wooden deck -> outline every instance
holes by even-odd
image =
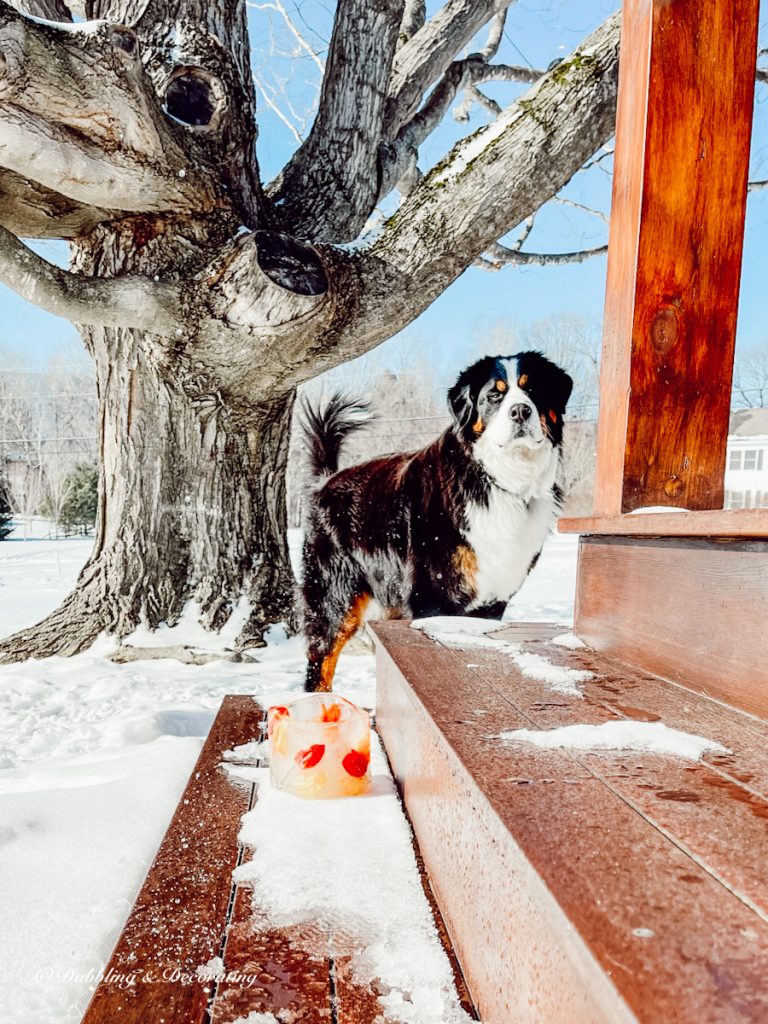
[[[224,1024],[249,1014],[288,1011],[296,1024],[372,1024],[381,1013],[381,1005],[372,989],[353,984],[350,977],[349,957],[313,959],[294,942],[290,928],[254,932],[251,889],[232,884],[232,870],[249,854],[237,841],[241,818],[256,800],[255,786],[230,782],[221,767],[226,749],[259,738],[263,713],[252,698],[230,696],[224,700],[174,816],[100,982],[83,1017],[83,1024]],[[454,967],[458,990],[466,1010],[472,1008],[436,905],[422,876],[438,928]],[[223,959],[224,980],[211,982],[199,979],[196,969],[217,956]]]
[[[684,1024],[768,1021],[768,723],[686,689],[587,651],[572,651],[548,643],[555,629],[545,626],[511,626],[502,635],[553,662],[594,672],[581,698],[563,696],[521,673],[508,655],[484,648],[450,649],[399,622],[375,624],[378,665],[377,722],[414,826],[432,884],[482,1020],[534,1024],[646,1022]],[[494,738],[499,732],[518,728],[539,729],[620,719],[655,721],[717,741],[733,753],[707,756],[699,763],[648,753],[547,750]]]

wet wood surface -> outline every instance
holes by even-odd
[[[378,721],[446,921],[482,1018],[528,1022],[593,1021],[758,1022],[768,1018],[768,724],[590,651],[573,651],[551,644],[537,623],[529,643],[519,623],[497,636],[555,664],[595,673],[581,685],[583,696],[566,696],[522,672],[509,654],[477,647],[447,648],[400,623],[375,624],[378,641]],[[497,739],[500,732],[632,719],[655,721],[717,741],[730,751],[692,762],[652,753],[549,750]]]
[[[674,505],[690,509],[721,509],[742,249],[754,87],[759,0],[726,3],[721,0],[627,0],[623,6],[622,40],[601,381],[595,513],[610,516],[642,506]]]
[[[768,714],[768,541],[634,538],[589,536],[581,538],[577,585],[575,631],[595,649],[765,718]]]
[[[206,1018],[211,985],[197,977],[197,968],[220,954],[230,904],[231,876],[239,855],[237,837],[241,816],[250,808],[251,788],[232,786],[219,766],[225,750],[258,737],[262,711],[250,697],[227,697],[223,702],[170,825],[105,970],[105,978],[95,990],[82,1024],[144,1024],[148,1021],[183,1022],[193,1024]],[[127,977],[134,980],[129,986],[120,981]]]
[[[569,533],[627,536],[658,536],[761,538],[768,538],[768,509],[743,509],[688,512],[671,512],[582,517],[574,518],[564,517],[558,520],[558,532]]]
[[[261,737],[262,710],[250,697],[225,698],[155,859],[83,1019],[83,1024],[227,1024],[251,1014],[282,1014],[295,1024],[369,1024],[381,1018],[382,1007],[371,981],[362,982],[354,970],[353,956],[342,949],[334,956],[317,955],[324,936],[308,936],[306,928],[272,928],[254,905],[250,887],[232,882],[232,870],[249,857],[249,850],[238,843],[241,819],[257,798],[257,786],[229,779],[222,767],[225,751]],[[457,964],[438,910],[433,902],[436,925],[451,963]],[[218,978],[201,979],[198,969],[218,957],[222,958]],[[466,1010],[473,1011],[456,965],[456,984]]]

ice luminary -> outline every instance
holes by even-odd
[[[270,707],[268,713],[268,729],[271,783],[277,788],[305,798],[321,799],[361,795],[370,787],[370,721],[368,712],[345,699],[327,694],[312,694],[287,704]]]

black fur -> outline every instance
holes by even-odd
[[[339,454],[344,441],[351,433],[367,424],[370,419],[370,406],[365,402],[340,394],[336,394],[320,409],[315,409],[305,397],[301,403],[300,426],[309,451],[310,465],[315,476],[323,476],[335,473],[338,469]]]
[[[423,617],[433,615],[465,614],[501,618],[506,600],[467,610],[475,598],[471,568],[474,553],[465,538],[467,502],[487,507],[491,488],[497,485],[472,452],[478,438],[478,421],[488,424],[500,402],[499,380],[508,385],[503,357],[486,357],[464,371],[447,395],[454,422],[440,437],[419,452],[382,457],[335,473],[342,442],[361,425],[365,405],[337,395],[321,413],[305,405],[304,429],[315,474],[334,473],[312,496],[304,548],[302,593],[309,660],[306,689],[329,688],[338,652],[359,624],[366,601],[373,597],[387,617]],[[558,448],[562,437],[562,417],[572,384],[568,375],[535,351],[512,356],[518,360],[518,381],[527,377],[526,393],[538,409],[548,442]]]

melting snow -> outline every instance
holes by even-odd
[[[263,767],[256,806],[244,817],[240,839],[251,848],[253,858],[236,869],[234,878],[254,888],[254,904],[266,913],[263,928],[292,928],[293,942],[312,955],[352,955],[353,979],[365,987],[374,978],[386,1019],[397,1024],[464,1024],[470,1020],[458,1003],[450,966],[434,925],[413,854],[410,829],[402,813],[397,792],[376,737],[372,736],[372,790],[365,798],[316,801],[303,800],[273,789]]]
[[[631,750],[673,755],[692,760],[698,760],[707,752],[731,753],[721,744],[703,737],[670,728],[659,722],[650,723],[635,721],[611,721],[597,725],[579,724],[543,731],[521,729],[498,734],[501,740],[526,742],[546,749],[561,748],[587,750]]]
[[[574,650],[587,649],[587,645],[579,638],[572,633],[564,633],[553,638],[548,642],[554,645]]]
[[[556,665],[540,655],[523,651],[519,644],[510,643],[499,637],[487,635],[504,628],[505,623],[494,620],[457,616],[439,616],[412,621],[412,628],[419,629],[435,640],[449,647],[494,649],[510,657],[524,676],[546,683],[551,690],[568,696],[583,697],[578,685],[594,677],[592,672]]]

